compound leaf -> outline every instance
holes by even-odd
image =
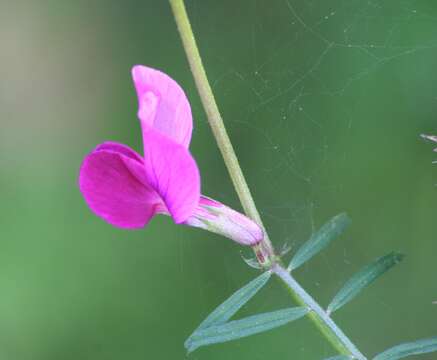
[[[316,232],[301,246],[292,259],[289,265],[289,269],[292,270],[296,269],[326,247],[331,241],[339,236],[351,222],[350,218],[348,217],[346,213],[340,213],[326,223]]]
[[[404,256],[399,253],[393,252],[377,259],[352,276],[345,284],[335,296],[327,308],[327,313],[332,313],[353,299],[358,293],[391,268],[402,260]]]
[[[251,281],[233,294],[213,311],[199,326],[196,331],[210,326],[222,324],[226,322],[244,305],[265,285],[271,276],[271,272],[267,271]]]
[[[423,339],[398,345],[391,348],[377,355],[373,360],[395,360],[407,357],[407,356],[424,354],[437,351],[437,337],[433,337],[435,338]]]
[[[221,343],[237,339],[259,333],[267,331],[286,324],[302,317],[309,311],[306,307],[294,307],[251,316],[238,320],[230,321],[226,323],[213,325],[206,328],[196,330],[187,340],[184,344],[189,353],[200,347],[217,343]]]

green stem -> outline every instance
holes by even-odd
[[[350,355],[359,360],[366,360],[366,358],[344,333],[332,319],[328,313],[319,305],[291,275],[288,270],[277,264],[272,266],[272,270],[283,282],[287,287],[293,297],[299,305],[307,306],[311,310],[308,314],[309,317],[325,337],[338,352],[345,355]]]
[[[221,152],[232,181],[244,210],[247,215],[264,229],[262,221],[240,166],[236,155],[230,140],[206,75],[199,52],[186,11],[183,0],[170,0],[170,2],[177,25],[188,60],[196,85],[210,125],[218,146]],[[265,237],[262,245],[268,257],[273,257],[273,248],[266,232]]]
[[[211,128],[226,165],[235,188],[246,214],[263,227],[265,236],[261,246],[262,255],[268,257],[272,265],[272,270],[282,281],[296,301],[310,309],[309,317],[320,331],[340,354],[348,355],[355,359],[366,360],[366,358],[341,330],[321,307],[294,279],[287,270],[275,261],[274,249],[263,226],[261,218],[241,169],[236,155],[230,140],[209,83],[206,74],[188,17],[183,0],[169,0],[195,82]],[[261,249],[254,249],[256,253]]]

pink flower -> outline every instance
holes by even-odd
[[[132,74],[139,102],[138,116],[140,120],[143,140],[144,153],[143,157],[127,146],[116,142],[106,142],[97,146],[83,161],[79,176],[79,186],[87,204],[95,214],[116,227],[131,229],[142,228],[157,214],[170,215],[176,224],[184,224],[203,228],[224,235],[244,245],[256,245],[263,239],[263,232],[259,226],[246,217],[220,203],[200,195],[200,177],[198,168],[188,149],[192,132],[192,118],[190,105],[184,92],[176,82],[164,73],[148,67],[138,65],[133,67]]]

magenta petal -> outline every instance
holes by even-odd
[[[135,151],[128,146],[117,142],[108,141],[98,145],[94,150],[94,151],[105,150],[116,152],[121,154],[133,160],[135,160],[140,163],[143,164],[143,160],[141,156]]]
[[[96,147],[94,151],[99,151],[104,150],[112,152],[119,153],[124,163],[127,168],[131,173],[133,175],[148,188],[151,189],[147,179],[144,167],[144,161],[142,157],[136,152],[126,145],[120,143],[107,141],[101,144]]]
[[[191,109],[187,98],[181,87],[172,79],[167,75],[160,71],[141,65],[135,65],[132,70],[132,75],[138,98],[139,105],[138,116],[141,122],[142,126],[151,127],[182,145],[188,148],[191,139],[192,127],[192,118]]]
[[[106,143],[99,146],[85,158],[80,169],[79,182],[80,189],[88,205],[94,213],[113,225],[123,228],[140,228],[146,225],[156,212],[162,211],[163,205],[155,191],[144,183],[145,179],[144,167],[138,154],[124,145],[113,143]]]
[[[200,175],[196,163],[187,149],[181,145],[173,141],[167,137],[152,129],[147,130],[143,129],[144,153],[144,164],[148,182],[160,195],[175,223],[182,223],[193,214],[199,202],[200,194]]]

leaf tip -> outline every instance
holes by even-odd
[[[406,255],[402,253],[398,252],[393,252],[393,257],[396,264],[401,262],[404,259]]]
[[[392,266],[396,265],[401,262],[402,262],[406,255],[403,253],[396,251],[392,251],[392,252],[385,256],[386,261],[388,261]]]
[[[346,224],[348,225],[353,222],[352,221],[352,220],[346,212],[343,212],[334,217],[334,219],[339,219],[341,218],[348,223]]]
[[[184,343],[184,346],[187,352],[187,355],[189,355],[198,348],[198,346],[194,344],[190,336]]]

